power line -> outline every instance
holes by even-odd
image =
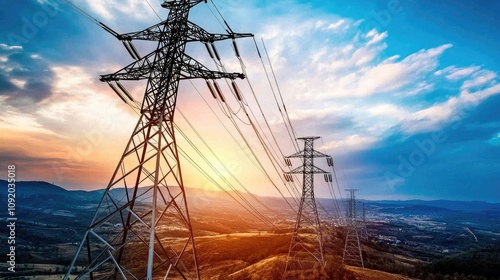
[[[213,150],[201,136],[197,130],[193,126],[183,113],[179,109],[179,112],[182,117],[187,123],[191,129],[195,132],[196,136],[200,139],[205,146],[210,152],[230,175],[240,186],[242,188],[263,207],[270,211],[272,211],[269,207],[260,201],[254,194],[249,191],[233,173],[227,168],[223,162],[217,155]]]
[[[287,124],[287,121],[278,102],[275,91],[270,78],[262,57],[258,46],[256,41],[254,37],[254,44],[258,55],[267,80],[274,98],[276,104],[281,116],[283,120],[283,124],[284,124],[291,141],[293,145],[295,150],[298,151],[299,149],[295,139],[296,138],[291,132]]]
[[[150,3],[149,0],[145,0],[147,4],[155,14],[161,22],[163,20],[159,15],[154,8]]]
[[[284,196],[265,169],[261,162],[252,148],[249,144],[246,138],[241,131],[241,130],[237,124],[231,116],[227,116],[231,121],[238,132],[242,138],[252,154],[257,161],[258,165],[263,172],[278,192],[283,198],[290,207],[291,209],[295,211],[288,201]],[[243,103],[240,102],[240,105],[243,109],[247,116],[247,117],[259,140],[262,144],[262,139],[258,132],[257,128],[249,116]],[[222,71],[227,72],[222,62],[218,56],[211,56],[215,63],[217,68]],[[271,159],[271,163],[277,172],[280,179],[281,177],[279,173],[274,166],[273,161],[270,156],[264,143],[263,146],[267,156]],[[228,83],[231,93],[232,92],[236,97],[236,93],[233,92],[231,88]],[[230,109],[229,105],[225,102],[223,103]],[[293,198],[293,195],[290,196]]]
[[[233,187],[229,185],[232,190],[240,196],[240,199],[246,203],[250,208],[254,209],[254,212],[246,207],[238,200],[219,184],[202,168],[180,147],[179,148],[184,157],[203,175],[213,183],[227,194],[241,206],[257,218],[262,221],[266,224],[272,227],[274,226],[271,222],[254,207],[243,197],[241,195],[238,190]],[[214,155],[219,161],[222,166],[226,169],[226,171],[230,172],[220,159],[216,155],[201,137],[192,125],[184,115],[180,109],[178,109],[180,114],[189,125],[195,132],[198,136],[211,151]],[[250,195],[264,207],[268,210],[274,212],[273,210],[269,208],[243,186],[239,180],[237,181],[249,195]],[[177,129],[185,139],[189,139],[187,137],[177,125],[176,126]],[[138,109],[131,104],[127,103],[137,114],[139,114]],[[194,148],[195,148],[194,144],[190,140],[188,143]],[[210,168],[211,166],[214,171],[217,171],[215,167],[210,164]],[[197,149],[199,155],[203,155]],[[147,197],[143,200],[149,199],[151,197]],[[205,162],[210,163],[209,160]],[[220,173],[218,175],[222,177]],[[124,194],[128,196],[128,193]],[[230,174],[234,177],[232,173]]]
[[[88,262],[79,273],[80,277],[93,277],[96,273],[105,278],[145,278],[150,280],[160,271],[168,271],[161,277],[194,278],[200,279],[196,249],[179,159],[179,150],[175,136],[175,125],[173,121],[180,80],[188,78],[219,79],[229,79],[244,78],[243,74],[212,71],[188,56],[185,51],[188,42],[205,42],[206,38],[214,36],[198,26],[190,25],[188,18],[190,9],[202,1],[166,1],[161,5],[169,10],[168,19],[138,32],[127,33],[126,40],[110,28],[86,14],[83,10],[77,9],[82,14],[122,41],[135,61],[114,73],[101,76],[100,80],[111,84],[116,83],[115,92],[127,104],[127,98],[134,103],[125,90],[118,85],[119,80],[148,80],[138,121],[101,200],[90,225],[87,229],[64,279],[68,279],[80,255],[85,255]],[[138,40],[158,41],[157,48],[146,56],[140,57],[129,40]],[[168,238],[171,232],[165,232],[166,238],[158,238],[157,231],[161,224],[180,228],[174,238]],[[132,264],[124,261],[139,250],[148,251],[148,259]],[[121,186],[127,186],[125,199],[115,200],[109,191]],[[252,36],[230,32],[230,34],[217,34],[217,40],[233,39]],[[145,230],[136,231],[132,225],[138,223],[145,225]],[[109,231],[109,221],[119,224],[115,231]],[[171,246],[175,238],[180,246]],[[150,197],[151,201],[144,201],[143,197]],[[91,252],[91,248],[95,248],[97,253]],[[195,35],[189,35],[195,29]],[[144,193],[141,188],[147,186]]]
[[[293,138],[295,139],[295,143],[297,138],[294,128],[293,130],[293,127],[291,121],[289,117],[288,112],[285,105],[280,88],[271,62],[263,39],[261,38],[262,43],[265,51],[266,56],[268,60],[274,79],[283,107],[287,119],[293,135]]]
[[[175,125],[177,130],[183,137],[183,138],[187,140],[189,144],[196,152],[212,169],[240,198],[252,211],[250,210],[242,204],[235,198],[226,190],[219,184],[202,168],[185,152],[183,151],[184,156],[189,158],[190,162],[201,172],[222,190],[228,194],[237,202],[248,211],[265,223],[271,226],[273,226],[271,222],[252,205],[242,196],[240,192],[231,185],[227,180],[211,163],[199,150],[180,129],[177,125]]]

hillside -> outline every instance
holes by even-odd
[[[500,247],[500,230],[495,213],[500,207],[496,204],[473,202],[474,208],[478,212],[457,210],[461,202],[447,202],[442,205],[437,202],[405,201],[365,201],[369,222],[367,226],[370,238],[361,240],[366,269],[341,265],[345,233],[343,227],[333,227],[328,212],[320,212],[323,225],[324,251],[328,261],[325,270],[319,268],[294,276],[288,275],[289,279],[408,279],[439,273],[450,274],[454,267],[464,267],[464,263],[472,263],[473,259],[467,258],[469,251]],[[264,224],[243,208],[225,192],[186,188],[197,247],[202,279],[282,279],[295,216],[282,199],[270,197],[258,197],[265,205],[256,204],[252,195],[241,193],[244,197],[252,202],[273,224],[272,228]],[[90,222],[103,191],[70,191],[46,182],[18,182],[16,187],[17,201],[17,218],[18,258],[23,260],[16,275],[25,279],[51,279],[66,270],[86,227]],[[492,276],[484,273],[481,260],[471,270],[463,271],[469,275],[479,275]],[[491,268],[500,264],[490,261],[492,255],[480,253],[476,259],[487,260]],[[5,203],[6,180],[0,180],[1,200]],[[6,264],[6,249],[1,246],[0,259],[2,269]],[[118,197],[125,195],[124,189],[114,189],[111,195]],[[323,200],[326,210],[331,212],[331,201]],[[3,227],[0,242],[6,243]],[[5,269],[1,270],[0,277],[5,276]],[[470,232],[474,233],[478,241],[472,238]],[[464,207],[473,205],[464,201]],[[455,258],[453,254],[463,254]]]

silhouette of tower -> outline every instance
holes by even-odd
[[[75,254],[65,278],[78,270],[78,279],[163,279],[171,277],[178,279],[199,279],[199,272],[192,226],[187,203],[173,123],[179,84],[180,80],[202,78],[208,81],[221,78],[235,79],[244,78],[243,74],[212,71],[185,53],[187,42],[203,42],[207,47],[215,41],[254,36],[250,34],[212,34],[188,20],[189,10],[203,0],[171,0],[163,2],[162,7],[170,10],[167,19],[144,30],[120,35],[101,23],[102,27],[123,42],[135,61],[117,72],[101,76],[101,81],[107,82],[123,101],[133,100],[119,80],[148,80],[138,122],[130,138],[93,217]],[[132,44],[131,40],[140,40],[157,42],[157,48],[142,58]]]
[[[356,209],[355,192],[358,189],[346,189],[350,194],[350,199],[348,200],[347,223],[346,238],[343,257],[343,264],[355,265],[364,268],[360,242],[358,232],[358,225],[356,217]]]
[[[317,262],[322,266],[326,265],[323,253],[323,241],[314,192],[314,174],[319,173],[327,174],[327,172],[315,166],[314,165],[314,158],[319,157],[330,157],[313,149],[314,140],[321,138],[319,137],[305,137],[297,139],[304,140],[304,149],[284,159],[290,163],[290,158],[302,158],[304,163],[300,166],[284,174],[286,175],[295,174],[302,174],[303,181],[302,188],[302,194],[293,235],[292,238],[286,263],[285,272],[292,270],[313,268]]]

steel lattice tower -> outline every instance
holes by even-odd
[[[189,10],[203,0],[171,0],[163,2],[162,7],[169,9],[168,19],[141,31],[119,35],[102,24],[106,30],[120,39],[135,58],[134,62],[115,73],[101,76],[101,81],[110,83],[116,92],[113,82],[121,89],[125,91],[119,80],[148,80],[138,122],[130,138],[101,200],[94,216],[76,252],[65,278],[69,277],[70,273],[79,273],[78,279],[144,279],[163,278],[199,279],[199,272],[192,226],[188,209],[173,124],[179,81],[186,79],[202,78],[207,80],[223,78],[235,79],[244,78],[243,74],[211,71],[184,52],[188,42],[202,42],[206,44],[221,40],[254,36],[250,34],[212,34],[188,20]],[[157,48],[147,55],[141,58],[131,44],[132,40],[157,41]]]
[[[296,269],[309,269],[314,267],[314,264],[318,263],[322,266],[326,265],[323,253],[323,241],[314,192],[314,174],[319,173],[327,174],[328,172],[314,166],[314,158],[319,157],[331,157],[327,155],[314,150],[314,140],[321,138],[319,137],[306,137],[297,139],[304,140],[304,149],[290,156],[286,157],[285,161],[290,158],[303,158],[303,165],[292,170],[285,174],[302,174],[303,181],[302,192],[298,213],[286,263],[285,272]]]
[[[355,192],[358,189],[346,189],[350,194],[350,198],[348,202],[346,239],[343,256],[343,264],[356,265],[354,266],[364,267],[361,248],[358,231],[358,223],[356,219],[356,207]]]

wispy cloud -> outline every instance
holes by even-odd
[[[21,46],[11,46],[4,44],[0,44],[0,57],[3,57],[0,61],[0,96],[6,102],[15,107],[24,108],[24,110],[31,110],[33,106],[47,98],[52,94],[51,89],[51,84],[53,76],[48,66],[47,61],[42,58],[37,54],[29,54],[25,52]]]
[[[383,174],[398,155],[411,152],[415,145],[411,141],[434,131],[448,129],[452,122],[466,119],[475,108],[482,108],[499,95],[498,69],[490,69],[480,63],[463,62],[451,53],[463,48],[458,40],[443,40],[393,46],[395,28],[366,29],[365,19],[351,18],[316,9],[313,4],[301,4],[291,0],[265,3],[256,1],[224,1],[218,6],[236,32],[253,32],[264,39],[291,118],[299,135],[322,135],[326,152],[349,164],[348,176],[356,178],[357,182],[382,187]],[[95,35],[98,28],[82,18],[74,20],[75,12],[61,4],[59,13],[27,45],[17,46],[0,42],[0,128],[24,140],[13,146],[0,148],[2,155],[34,162],[63,164],[62,170],[67,170],[66,176],[75,180],[94,166],[107,170],[113,167],[123,145],[136,119],[106,85],[98,82],[98,75],[119,69],[131,60],[119,42],[111,38],[104,44],[101,40],[108,34]],[[157,17],[145,1],[135,0],[105,2],[77,0],[78,5],[119,32],[139,30],[157,22]],[[280,143],[287,149],[289,141],[252,41],[247,39],[238,41],[249,77]],[[201,123],[209,133],[216,134],[205,112],[198,111],[203,101],[193,97],[192,88],[183,86],[179,104],[188,104],[193,123]],[[202,3],[193,11],[191,20],[214,32],[226,32],[210,13],[211,4]],[[488,122],[488,129],[480,127],[482,120],[474,119],[468,125],[481,133],[481,140],[473,139],[481,151],[491,152],[486,145],[499,142],[494,124]],[[239,62],[234,58],[230,42],[217,42],[229,71],[241,71]],[[49,153],[27,153],[24,147],[42,147],[42,142],[53,143]],[[214,68],[202,45],[202,49],[190,48],[196,58]],[[130,88],[139,100],[143,93],[143,87],[130,84]],[[168,12],[159,7],[160,1],[149,1],[163,18]],[[244,94],[251,95],[245,81],[237,81]],[[447,152],[461,155],[460,148],[451,143]],[[151,49],[141,43],[137,44],[142,54]],[[397,188],[408,186],[412,180],[404,179]],[[454,142],[466,141],[457,131]],[[67,30],[54,28],[64,23],[71,27]],[[2,143],[15,143],[2,134]],[[34,14],[39,7],[32,6],[29,15]],[[444,168],[441,162],[428,168]],[[392,15],[394,25],[399,15]],[[111,129],[100,130],[102,124]],[[19,149],[19,153],[12,153],[12,149]],[[22,27],[15,31],[21,35]],[[471,162],[463,160],[464,166]]]
[[[84,4],[89,7],[89,12],[90,12],[100,19],[110,22],[115,22],[132,18],[135,20],[144,21],[149,21],[156,18],[156,16],[151,7],[150,8],[147,1],[135,0],[120,1],[114,0],[103,2],[104,1],[81,0],[79,4]],[[161,6],[156,2],[151,1],[152,7],[156,10],[162,10]]]

